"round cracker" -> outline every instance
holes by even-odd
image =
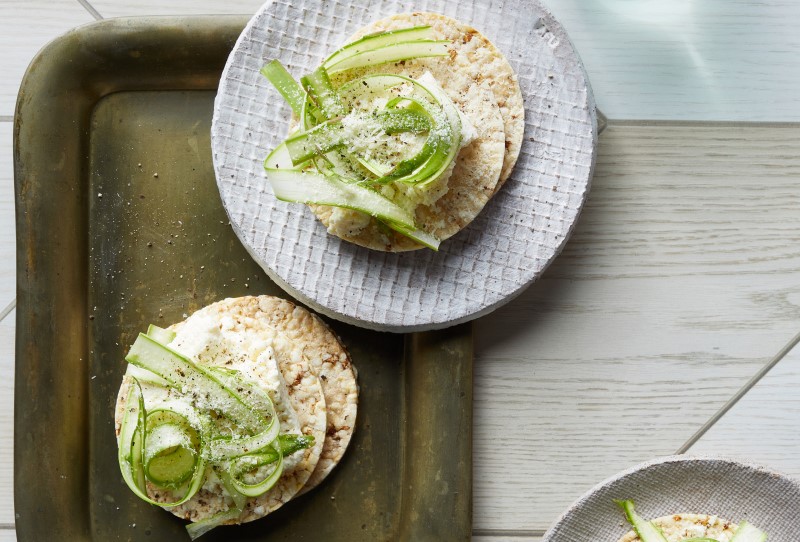
[[[430,13],[400,14],[377,21],[359,30],[349,41],[370,33],[422,25],[431,25],[435,38],[451,40],[451,55],[447,57],[418,59],[354,70],[333,77],[336,84],[371,73],[393,73],[418,78],[427,71],[439,82],[443,89],[476,128],[479,137],[459,152],[448,182],[448,191],[432,205],[419,205],[415,211],[415,220],[421,228],[441,240],[447,239],[462,229],[477,216],[511,171],[518,155],[524,128],[524,110],[518,84],[509,64],[492,43],[473,28],[441,15]],[[419,244],[372,219],[365,226],[352,229],[331,228],[333,209],[325,206],[311,206],[316,215],[330,232],[346,240],[371,249],[399,252],[423,248]],[[355,216],[357,211],[336,211]],[[357,219],[344,222],[359,223]]]
[[[733,536],[737,528],[737,524],[716,516],[701,514],[676,514],[657,518],[651,521],[661,529],[668,542],[677,542],[692,537],[706,537],[715,539],[721,542],[728,542]],[[634,531],[630,531],[618,541],[621,542],[640,542],[640,538]]]
[[[258,519],[277,509],[297,494],[310,478],[315,469],[324,446],[327,414],[320,380],[312,369],[309,360],[303,354],[304,345],[292,341],[268,324],[252,302],[253,298],[225,299],[201,309],[191,316],[200,314],[214,319],[223,328],[242,333],[248,338],[267,342],[272,347],[284,384],[284,400],[276,401],[276,411],[281,422],[281,433],[298,433],[309,434],[315,437],[315,445],[302,451],[302,455],[293,459],[273,488],[257,498],[249,499],[244,510],[239,518],[228,523],[243,523]],[[217,480],[209,479],[193,498],[179,506],[169,508],[170,512],[184,519],[195,521],[205,519],[230,508],[231,502],[223,496],[221,483]],[[117,398],[116,419],[117,433],[119,429],[130,379],[125,376]],[[177,499],[171,491],[164,491],[148,483],[148,494],[155,500],[168,503]],[[170,327],[177,332],[186,322],[181,322]],[[236,364],[226,366],[236,369]],[[262,387],[269,388],[265,382]]]
[[[351,41],[372,33],[423,25],[431,26],[434,32],[434,39],[445,39],[451,41],[451,53],[449,63],[454,71],[467,76],[467,85],[471,82],[486,82],[494,96],[503,120],[505,143],[505,152],[499,181],[496,187],[497,191],[511,174],[521,148],[524,132],[524,104],[516,74],[503,53],[489,40],[473,27],[441,14],[426,12],[413,12],[394,15],[374,22],[362,28],[351,37]],[[405,62],[409,65],[420,65],[431,71],[438,81],[445,81],[451,88],[454,82],[441,79],[436,72],[444,63],[441,58],[422,58]]]
[[[355,427],[358,399],[357,373],[348,353],[338,338],[319,317],[289,301],[269,296],[261,296],[257,298],[250,298],[252,303],[257,303],[262,319],[290,340],[303,345],[303,353],[320,379],[327,409],[327,427],[322,451],[316,468],[300,493],[305,492],[319,484],[339,462],[349,444]]]

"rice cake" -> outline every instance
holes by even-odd
[[[377,21],[361,29],[347,41],[352,41],[368,34],[422,25],[431,25],[435,39],[445,39],[451,41],[449,57],[422,58],[352,70],[333,77],[334,85],[369,74],[384,73],[403,75],[416,79],[429,72],[478,132],[477,138],[459,152],[447,184],[447,192],[433,204],[417,206],[415,216],[418,227],[443,241],[461,230],[476,217],[510,174],[520,150],[524,128],[524,108],[518,83],[510,65],[500,51],[475,29],[448,17],[432,13],[412,13],[398,15]],[[378,250],[397,252],[419,249],[421,245],[356,211],[337,209],[325,206],[311,206],[316,215],[331,233],[356,244]]]
[[[280,422],[282,433],[310,434],[315,437],[314,446],[285,458],[284,472],[274,487],[262,496],[249,500],[241,516],[231,523],[247,522],[260,518],[284,504],[300,491],[312,477],[327,442],[331,440],[327,432],[327,411],[322,383],[305,352],[316,352],[321,359],[331,340],[317,329],[309,333],[295,333],[290,337],[272,324],[273,319],[263,311],[282,301],[268,296],[228,299],[215,303],[196,312],[190,318],[171,327],[177,334],[171,346],[207,365],[214,365],[217,353],[212,350],[194,351],[191,338],[192,327],[212,324],[231,337],[236,337],[247,354],[238,359],[230,356],[225,366],[240,370],[267,391],[273,399]],[[221,483],[212,474],[197,494],[185,504],[168,509],[180,517],[193,521],[199,521],[230,508],[232,502],[223,495]],[[122,415],[123,405],[130,379],[125,377],[117,400],[116,419],[118,432]],[[154,500],[168,502],[176,500],[174,495],[148,483],[148,492]],[[272,352],[273,362],[267,354],[267,362],[259,364],[253,360],[263,360],[264,352]],[[341,357],[343,350],[340,344],[330,356]],[[355,418],[357,397],[351,400],[353,411],[349,415]],[[326,474],[336,464],[328,460]],[[291,321],[284,323],[283,327],[291,331]],[[276,368],[268,379],[270,363]]]
[[[738,524],[726,520],[713,515],[697,514],[675,514],[668,516],[664,516],[651,520],[663,533],[668,542],[678,542],[690,538],[696,538],[705,537],[714,539],[720,542],[729,542],[734,535]],[[630,531],[618,541],[620,542],[642,542],[635,531]]]
[[[304,344],[303,353],[320,380],[327,408],[327,424],[325,440],[317,467],[301,492],[303,493],[319,484],[339,462],[349,444],[355,427],[358,399],[357,373],[348,353],[339,339],[319,317],[287,300],[268,296],[261,296],[257,298],[247,298],[249,303],[257,305],[257,309],[268,324],[291,340]]]

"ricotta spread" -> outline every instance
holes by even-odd
[[[180,326],[174,339],[167,346],[189,358],[199,365],[221,367],[238,371],[246,379],[259,387],[268,394],[274,405],[282,434],[301,434],[301,429],[297,414],[291,406],[286,385],[279,368],[275,350],[271,341],[235,331],[231,317],[223,318],[221,322],[201,313],[195,313]],[[145,381],[141,383],[145,406],[149,410],[167,405],[181,410],[192,411],[194,407],[213,409],[220,406],[206,401],[201,394],[181,393],[173,389]],[[284,469],[291,469],[303,454],[293,454],[284,458]],[[211,475],[204,485],[219,489],[219,481]],[[135,367],[129,365],[129,375]]]
[[[426,136],[407,132],[391,135],[385,134],[378,123],[367,118],[362,113],[349,115],[341,120],[347,132],[347,138],[359,154],[369,158],[385,159],[387,152],[403,153],[399,158],[416,154],[424,144]],[[415,209],[420,205],[431,206],[448,192],[448,181],[455,167],[455,159],[449,165],[437,178],[426,183],[422,186],[398,182],[387,184],[380,188],[383,195],[413,214]],[[334,206],[331,213],[327,230],[334,235],[352,237],[369,225],[371,217],[359,211]],[[469,145],[479,136],[477,130],[466,114],[456,105],[460,117],[461,131],[460,150]],[[446,95],[440,84],[427,70],[417,80],[425,87],[434,89],[440,95]],[[386,97],[375,96],[357,105],[366,110],[382,109],[386,102]],[[401,87],[398,95],[404,95]]]

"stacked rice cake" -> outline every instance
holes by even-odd
[[[285,458],[283,473],[275,486],[261,496],[249,499],[241,515],[228,523],[242,523],[258,519],[275,510],[295,496],[316,487],[338,463],[345,451],[353,433],[357,413],[358,391],[355,370],[347,352],[335,334],[316,316],[288,301],[270,296],[225,299],[204,308],[169,328],[177,334],[169,346],[201,365],[223,367],[236,370],[267,392],[274,403],[283,434],[301,434],[314,436],[314,445]],[[233,501],[224,491],[220,480],[211,473],[197,494],[184,504],[168,509],[177,516],[196,522],[233,508]],[[169,401],[168,392],[158,386],[141,383],[146,405]],[[120,430],[125,400],[133,378],[125,375],[117,399],[115,418],[117,435]],[[175,502],[178,495],[148,483],[148,496],[159,502]]]
[[[429,72],[477,132],[477,137],[461,149],[449,174],[443,180],[435,201],[417,206],[415,219],[420,228],[441,240],[451,237],[469,224],[510,176],[520,151],[524,130],[524,106],[520,89],[515,73],[504,55],[488,39],[475,29],[451,18],[434,13],[420,12],[400,14],[376,21],[358,31],[348,42],[373,33],[425,25],[433,29],[433,39],[450,41],[448,57],[420,58],[355,70],[333,77],[334,86],[365,75],[379,73],[397,74],[417,79]],[[323,206],[312,206],[316,215],[332,234],[351,242],[373,249],[394,252],[420,249],[422,245],[384,227],[376,220],[354,211]]]

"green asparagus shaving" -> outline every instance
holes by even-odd
[[[390,31],[371,33],[344,46],[333,53],[323,62],[323,66],[329,69],[337,63],[353,56],[379,48],[402,43],[412,42],[418,40],[432,39],[433,33],[431,27],[426,25],[425,25]]]
[[[398,43],[371,51],[365,51],[351,56],[329,67],[330,73],[335,73],[347,70],[360,68],[413,58],[447,56],[449,41],[441,40],[421,40]]]
[[[176,335],[174,331],[162,328],[161,328],[152,324],[148,326],[147,335],[157,342],[166,345],[173,341]]]
[[[202,405],[210,410],[216,410],[232,419],[237,424],[247,430],[260,429],[267,425],[277,426],[277,418],[273,412],[257,412],[251,408],[243,394],[234,388],[227,387],[212,373],[205,368],[195,364],[181,354],[141,333],[124,359],[130,363],[153,373],[167,381],[171,387],[184,394],[195,393],[207,403]]]
[[[767,534],[746,521],[741,521],[734,535],[730,542],[763,542],[767,540]]]
[[[386,223],[390,228],[398,232],[420,244],[434,250],[438,250],[440,243],[440,241],[430,234],[420,229],[406,229],[396,224]]]
[[[186,526],[186,530],[189,535],[191,540],[193,541],[229,520],[234,520],[241,515],[242,509],[241,509],[235,507],[227,511],[222,512],[204,520],[191,523]]]
[[[286,100],[296,115],[300,116],[304,109],[306,102],[306,94],[303,89],[279,61],[273,60],[261,68],[261,72]]]
[[[263,451],[256,453],[252,453],[235,458],[231,463],[229,472],[231,475],[231,484],[238,493],[247,497],[256,497],[264,493],[276,483],[282,473],[283,463],[283,455],[279,447],[272,444],[268,447],[277,457],[273,461],[269,462],[262,461]],[[243,479],[244,475],[255,471],[264,466],[269,467],[267,474],[261,479],[255,482],[248,482]]]
[[[313,72],[301,78],[301,82],[307,93],[309,98],[312,102],[322,113],[328,119],[346,115],[349,112],[342,102],[339,96],[333,88],[330,78],[324,67],[319,67]]]
[[[410,109],[386,109],[375,114],[377,119],[387,134],[393,134],[407,132],[415,133],[419,134],[431,131],[431,121],[430,116],[423,112]]]
[[[668,542],[666,538],[658,527],[654,524],[641,518],[635,511],[633,500],[617,500],[616,502],[624,511],[627,519],[642,542]]]
[[[286,168],[292,165],[286,147],[283,143],[266,159],[265,166],[270,183],[277,198],[285,201],[329,205],[358,210],[392,223],[397,223],[407,228],[414,228],[414,219],[408,212],[372,189],[358,184],[345,182],[334,176],[327,176],[310,171],[301,171]]]
[[[447,167],[455,157],[459,149],[461,134],[461,122],[457,110],[450,100],[431,87],[427,87],[418,81],[400,75],[376,75],[364,77],[348,83],[341,88],[343,95],[348,96],[362,89],[374,93],[381,93],[405,86],[410,87],[410,93],[395,104],[390,101],[393,106],[405,102],[414,105],[412,110],[429,122],[428,136],[420,152],[410,158],[401,161],[387,174],[373,181],[378,184],[384,184],[392,181],[424,185],[437,178]],[[390,115],[403,109],[386,109],[382,114]]]
[[[155,501],[148,496],[146,490],[147,473],[145,466],[145,442],[147,438],[146,421],[147,416],[140,384],[137,380],[133,380],[124,407],[124,411],[118,440],[119,444],[118,458],[121,471],[124,480],[129,487],[138,497],[147,502],[162,507],[170,507],[180,505],[192,498],[200,488],[204,479],[205,467],[205,462],[199,454],[183,497],[173,502],[164,503]]]
[[[194,429],[186,417],[173,410],[163,408],[148,412],[146,418],[146,433],[144,463],[146,477],[160,487],[177,489],[192,476],[200,459],[200,437],[198,431]]]
[[[386,165],[382,164],[377,161],[373,159],[361,156],[358,156],[357,159],[359,164],[360,164],[368,171],[373,175],[378,178],[383,177],[391,172],[392,168]]]
[[[316,155],[327,153],[345,144],[346,138],[340,117],[318,124],[309,130],[295,134],[286,140],[285,144],[294,166],[299,165]],[[416,111],[401,109],[393,109],[379,112],[373,117],[358,115],[366,123],[371,121],[375,129],[391,134],[407,132],[422,133],[430,130],[429,117]]]
[[[317,154],[324,154],[339,147],[345,143],[342,131],[341,119],[333,119],[317,125],[310,130],[298,133],[286,139],[284,143],[294,166],[302,164]]]
[[[127,376],[134,378],[143,383],[153,384],[161,386],[167,386],[168,384],[166,380],[145,369],[129,364],[126,371]],[[166,345],[170,343],[175,338],[175,332],[170,330],[164,329],[151,324],[148,328],[147,335],[157,342]]]
[[[448,41],[430,39],[433,33],[429,26],[418,26],[405,29],[376,33],[365,36],[341,48],[329,56],[323,64],[330,74],[350,69],[415,58],[438,56],[444,56],[448,54],[447,47]]]

